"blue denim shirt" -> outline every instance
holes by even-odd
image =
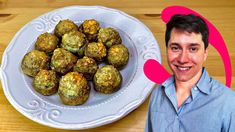
[[[176,92],[175,89],[174,78],[173,76],[167,80],[161,85],[153,91],[150,100],[145,132],[235,132],[235,93],[232,89],[228,88],[222,84],[210,77],[205,69],[203,69],[203,73],[200,79],[196,85],[191,89],[191,94],[181,106],[180,108],[177,108]]]

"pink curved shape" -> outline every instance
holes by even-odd
[[[158,84],[160,84],[164,82],[165,80],[171,76],[167,71],[158,61],[151,59],[150,59],[146,61],[144,65],[144,72],[147,77],[152,81]]]
[[[167,23],[173,15],[178,14],[193,14],[199,16],[204,19],[208,26],[209,30],[209,42],[219,53],[222,58],[224,65],[225,72],[226,76],[226,84],[229,88],[231,86],[232,70],[229,53],[228,52],[227,48],[223,39],[221,35],[215,27],[206,19],[201,15],[197,13],[194,11],[182,6],[172,6],[165,8],[162,12],[161,16],[163,21]]]

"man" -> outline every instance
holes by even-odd
[[[153,92],[150,99],[149,109],[148,114],[145,131],[148,132],[224,132],[235,132],[235,92],[212,78],[208,74],[206,70],[203,66],[203,62],[206,60],[208,53],[208,28],[205,22],[200,17],[190,14],[188,15],[174,15],[168,23],[165,36],[168,64],[174,75],[168,79],[157,88]]]

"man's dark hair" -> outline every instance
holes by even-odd
[[[171,32],[173,28],[178,29],[184,31],[186,31],[190,33],[194,32],[195,33],[201,33],[204,44],[205,50],[208,46],[208,39],[209,33],[207,25],[203,19],[198,16],[196,16],[192,14],[185,15],[179,14],[175,14],[177,15],[172,16],[170,20],[167,24],[166,32],[165,34],[165,38],[166,46],[168,46],[168,41],[170,40]]]

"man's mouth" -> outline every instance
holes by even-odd
[[[175,65],[178,70],[182,71],[186,71],[191,70],[189,69],[193,66],[181,66]]]

